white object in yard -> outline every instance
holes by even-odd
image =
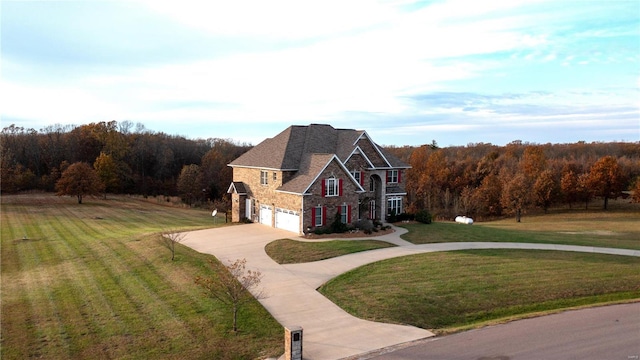
[[[217,214],[218,210],[216,209],[214,209],[212,213],[212,215],[214,218]]]
[[[465,216],[458,216],[455,218],[455,222],[465,224],[469,224],[469,225],[473,224],[473,219]]]

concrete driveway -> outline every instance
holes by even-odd
[[[395,233],[374,238],[394,243],[399,246],[352,254],[311,263],[279,265],[265,253],[264,248],[270,241],[285,238],[307,241],[293,233],[257,224],[247,224],[189,232],[182,243],[200,252],[214,255],[224,264],[240,259],[247,259],[247,268],[261,271],[263,275],[261,286],[268,296],[259,301],[281,325],[287,327],[300,325],[303,329],[304,358],[309,360],[324,359],[342,359],[388,347],[434,336],[431,332],[416,327],[372,322],[354,317],[347,313],[316,291],[319,286],[334,277],[362,265],[394,257],[430,252],[470,249],[488,249],[501,248],[592,252],[640,257],[640,251],[632,250],[545,244],[475,242],[465,243],[447,243],[414,245],[399,238],[406,230],[397,227]]]
[[[182,243],[200,252],[215,255],[223,264],[243,258],[247,259],[247,268],[261,271],[263,275],[261,286],[268,296],[260,301],[278,322],[284,326],[301,326],[303,330],[304,359],[339,359],[402,343],[408,342],[433,336],[431,332],[416,327],[379,323],[363,320],[350,315],[316,291],[318,280],[325,278],[316,274],[328,272],[322,262],[316,262],[317,267],[308,267],[303,270],[277,264],[264,252],[264,246],[273,240],[285,238],[298,238],[294,233],[272,228],[258,224],[248,224],[189,232]]]

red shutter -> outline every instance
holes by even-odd
[[[312,222],[311,224],[314,228],[316,225],[315,221],[316,217],[316,209],[314,206],[312,209]]]
[[[326,193],[326,183],[325,179],[321,179],[321,189],[322,195],[320,196],[325,197]]]
[[[398,178],[397,182],[400,183],[401,183],[401,177],[402,171],[400,170],[398,170]]]
[[[348,205],[347,214],[347,223],[351,223],[351,217],[352,209],[351,205]]]
[[[361,170],[360,175],[360,185],[363,186],[364,186],[364,174]]]
[[[390,172],[388,169],[386,172],[386,182],[388,183],[390,179]]]
[[[322,207],[322,225],[324,226],[326,223],[327,214],[326,213],[326,207]]]
[[[343,194],[343,179],[339,179],[339,196],[342,196]]]

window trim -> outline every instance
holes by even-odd
[[[265,170],[261,170],[260,177],[260,183],[262,186],[266,186],[268,185],[269,175],[269,171]]]
[[[333,178],[329,178],[325,179],[325,197],[333,197],[338,196],[340,195],[339,186],[339,179],[332,177]]]
[[[349,206],[346,204],[342,204],[344,205],[340,205],[340,210],[339,208],[340,214],[340,221],[344,224],[348,224],[349,222]]]
[[[399,170],[395,169],[391,170],[387,170],[386,179],[387,177],[387,183],[399,183]]]
[[[362,180],[363,175],[362,171],[358,170],[353,170],[351,173],[354,178],[358,184],[362,185],[363,183],[363,178]]]
[[[315,227],[319,227],[324,226],[324,222],[325,216],[324,211],[325,213],[325,207],[321,206],[316,206],[312,208],[313,216],[313,226]]]
[[[395,214],[397,215],[402,213],[403,209],[403,198],[399,196],[395,196],[387,198],[387,216],[391,215],[392,210],[396,210]]]

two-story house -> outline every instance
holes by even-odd
[[[265,140],[229,164],[233,169],[233,181],[228,190],[232,197],[232,221],[237,222],[246,219],[298,233],[330,225],[338,213],[342,222],[349,224],[361,219],[386,219],[391,212],[402,213],[406,195],[403,177],[408,165],[376,144],[364,130],[336,129],[329,125],[312,124],[307,126],[291,126],[274,137]]]

